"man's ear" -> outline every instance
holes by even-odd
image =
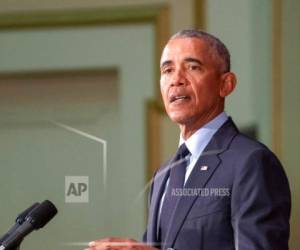
[[[232,93],[235,88],[237,81],[235,74],[232,72],[225,72],[221,77],[220,95],[220,96],[224,98],[225,97]]]

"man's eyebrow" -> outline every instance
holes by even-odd
[[[203,65],[203,63],[198,59],[191,57],[187,57],[183,59],[185,60],[183,61],[188,62],[192,62],[196,63],[200,65]],[[172,60],[167,60],[163,62],[162,62],[160,66],[161,68],[167,65],[169,65],[173,63]]]
[[[169,65],[173,62],[171,60],[167,60],[163,62],[162,62],[160,66],[161,67],[168,65]]]
[[[184,58],[184,61],[188,62],[192,62],[202,65],[204,64],[199,60],[195,58],[191,57],[186,57],[188,58]]]

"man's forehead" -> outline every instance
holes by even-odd
[[[183,37],[184,38],[179,37],[181,38],[176,38],[169,40],[164,49],[161,58],[161,62],[159,63],[163,64],[166,61],[171,61],[178,56],[183,56],[182,60],[183,59],[187,57],[197,57],[201,55],[204,56],[202,55],[204,54],[200,52],[208,51],[208,46],[205,40],[199,38],[195,38]]]

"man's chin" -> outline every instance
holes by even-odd
[[[191,119],[189,116],[183,115],[173,114],[169,114],[170,119],[175,123],[177,123],[179,125],[185,125],[189,123]]]

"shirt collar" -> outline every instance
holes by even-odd
[[[184,143],[185,143],[190,152],[192,156],[192,157],[196,157],[198,158],[204,149],[211,139],[214,134],[225,122],[228,118],[227,113],[223,112],[210,121],[199,129],[191,136],[186,140],[185,141],[181,134],[180,135],[179,146]]]

